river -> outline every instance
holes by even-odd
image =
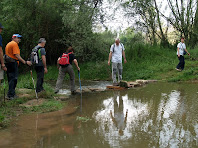
[[[90,93],[84,93],[82,96],[82,114],[78,108],[76,112],[71,112],[72,108],[77,108],[80,104],[80,96],[71,97],[68,106],[71,109],[66,108],[60,111],[48,113],[23,115],[14,120],[11,126],[7,129],[0,131],[0,147],[3,148],[82,148],[156,148],[175,148],[180,147],[191,148],[198,147],[198,88],[196,83],[176,83],[159,82],[146,85],[142,87],[119,91],[109,91]],[[78,120],[80,116],[88,120]],[[103,88],[105,83],[101,83]]]

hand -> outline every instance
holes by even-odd
[[[108,61],[108,65],[110,66],[110,61]]]
[[[189,55],[190,57],[190,53],[186,53]]]
[[[7,69],[5,65],[2,65],[2,69],[5,71],[7,71]]]
[[[77,67],[78,71],[80,71],[80,69],[81,68]]]
[[[127,63],[126,57],[124,60],[124,63]]]
[[[180,54],[178,54],[178,57],[180,57]]]
[[[28,66],[31,66],[32,65],[31,61],[28,61],[26,62]]]
[[[49,72],[48,71],[47,68],[44,68],[44,72],[45,74]]]

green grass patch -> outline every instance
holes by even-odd
[[[67,104],[65,103],[64,103],[54,100],[49,100],[47,101],[42,104],[38,106],[26,107],[22,107],[25,112],[30,112],[28,113],[33,112],[37,112],[42,113],[55,111],[60,110]]]

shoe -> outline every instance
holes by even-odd
[[[9,100],[14,100],[15,98],[14,97],[10,97],[6,96],[6,99]]]
[[[60,90],[55,90],[54,92],[56,95],[59,91]]]
[[[177,68],[174,68],[178,71],[183,71]]]
[[[72,91],[71,94],[74,95],[80,95],[80,93],[75,91]]]
[[[117,83],[113,83],[113,86],[119,86],[119,84]]]

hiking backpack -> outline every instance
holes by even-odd
[[[114,53],[115,46],[115,42],[113,45],[113,51]],[[121,47],[122,47],[122,51],[123,51],[123,47],[124,48],[122,43],[120,43]]]
[[[30,55],[30,60],[32,63],[33,64],[38,64],[39,62],[39,53],[38,52],[40,48],[43,48],[41,47],[36,47],[38,48],[34,47],[36,48],[32,49],[32,51]]]
[[[59,64],[63,66],[65,65],[69,65],[70,64],[69,61],[69,56],[71,53],[72,52],[68,53],[63,53],[63,54],[59,61]]]

